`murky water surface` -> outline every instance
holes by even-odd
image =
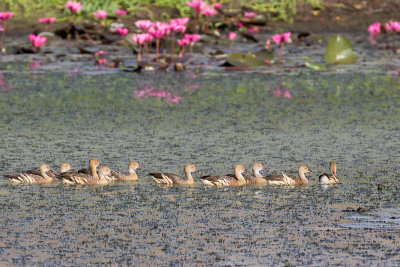
[[[179,73],[148,73],[142,74],[100,71],[87,73],[79,70],[70,72],[30,72],[28,67],[14,71],[2,71],[0,99],[0,175],[34,167],[46,162],[55,168],[62,162],[69,162],[77,169],[85,166],[90,158],[95,157],[110,168],[125,171],[129,159],[136,159],[146,171],[140,173],[138,183],[116,183],[105,186],[67,186],[57,183],[46,185],[13,185],[3,178],[0,183],[0,265],[7,265],[83,265],[101,263],[147,265],[307,265],[375,265],[400,266],[400,182],[400,79],[389,73],[312,73],[307,70],[281,74],[199,71]],[[239,188],[206,188],[197,181],[194,187],[157,187],[146,172],[159,170],[182,173],[185,163],[193,163],[204,173],[230,173],[235,164],[240,163],[248,167],[255,162],[261,162],[272,172],[295,172],[299,164],[306,164],[315,172],[309,176],[310,185],[296,188],[247,186]],[[342,184],[325,188],[317,184],[318,174],[328,171],[330,160],[336,160]],[[360,207],[370,210],[362,213],[343,211]],[[377,184],[383,184],[383,190],[377,190]]]

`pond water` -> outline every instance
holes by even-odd
[[[308,265],[400,265],[400,227],[400,172],[398,156],[400,152],[400,78],[383,72],[357,73],[334,72],[314,73],[307,70],[288,71],[279,73],[206,71],[201,69],[180,73],[131,73],[100,71],[88,72],[77,70],[69,72],[33,71],[11,67],[1,72],[0,113],[0,149],[1,175],[35,167],[45,162],[55,169],[61,162],[68,162],[76,169],[86,166],[89,159],[95,157],[104,165],[122,171],[126,170],[129,159],[136,159],[145,171],[139,173],[139,181],[135,183],[115,183],[104,186],[68,186],[58,183],[46,185],[13,185],[4,178],[0,182],[0,265],[85,265],[98,263],[148,265]],[[248,167],[255,162],[260,162],[272,172],[296,172],[298,165],[305,164],[315,172],[309,176],[310,184],[302,187],[247,186],[236,188],[206,188],[197,180],[193,187],[157,187],[146,173],[150,171],[167,171],[182,174],[184,164],[193,163],[205,174],[233,172],[233,165],[240,163]],[[324,187],[317,184],[318,174],[329,171],[330,160],[336,160],[342,184]],[[366,212],[345,212],[359,207],[366,208]],[[377,190],[377,184],[383,184],[383,190]]]

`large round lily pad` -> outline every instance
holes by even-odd
[[[340,35],[333,35],[329,40],[324,57],[327,64],[353,64],[356,60],[357,58],[355,53],[353,47],[348,39]]]

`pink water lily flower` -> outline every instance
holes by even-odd
[[[106,52],[102,50],[96,52],[95,51],[94,56],[97,57],[100,55],[106,54]]]
[[[252,18],[256,17],[257,14],[253,12],[245,12],[244,15],[245,18]]]
[[[135,22],[135,25],[139,28],[144,31],[146,31],[150,28],[152,27],[153,23],[152,21],[148,20],[139,20]]]
[[[65,4],[65,8],[70,10],[72,12],[76,12],[82,9],[83,8],[80,2],[73,1],[69,1]]]
[[[189,18],[187,17],[182,17],[184,18],[180,18],[172,19],[170,21],[170,25],[174,24],[179,25],[185,25],[189,22]]]
[[[135,42],[139,45],[143,45],[146,41],[148,37],[148,34],[146,33],[142,33],[140,34],[134,34],[132,37],[132,41]]]
[[[4,20],[8,20],[9,18],[13,17],[14,13],[12,12],[0,12],[0,21]]]
[[[166,33],[166,31],[165,30],[161,30],[153,28],[150,28],[149,30],[149,34],[151,34],[154,38],[159,39],[163,37]]]
[[[214,2],[213,5],[213,6],[215,9],[219,9],[223,8],[223,4],[218,2]]]
[[[162,22],[158,22],[158,21],[153,24],[153,28],[155,28],[157,30],[163,31],[165,32],[164,35],[168,35],[170,32],[170,24],[168,23]]]
[[[390,21],[389,23],[385,23],[385,27],[386,31],[393,31],[391,30],[399,32],[400,30],[400,22],[396,21]]]
[[[187,5],[192,8],[196,15],[197,17],[207,6],[207,5],[204,1],[200,0],[193,0],[190,2],[186,2],[186,6]]]
[[[170,30],[174,32],[184,33],[186,30],[186,26],[184,25],[173,24],[171,25],[170,23]]]
[[[47,38],[46,37],[38,36],[40,35],[29,34],[28,37],[30,41],[35,48],[39,48],[41,46],[46,42]]]
[[[105,65],[107,61],[107,59],[97,59],[96,62],[98,65]]]
[[[277,89],[273,90],[273,93],[275,97],[280,97],[282,94],[282,90],[278,87]]]
[[[184,46],[189,45],[190,41],[187,39],[180,39],[177,41],[179,46]]]
[[[0,24],[0,32],[3,32],[4,30],[4,29]]]
[[[39,21],[41,23],[45,24],[49,24],[53,23],[56,19],[56,17],[51,17],[47,18],[39,18],[38,22]]]
[[[106,18],[107,16],[107,12],[104,10],[97,10],[97,11],[92,14],[96,17],[96,18],[100,20]]]
[[[292,97],[289,91],[287,90],[285,90],[284,94],[283,92],[283,97],[286,98],[290,99]]]
[[[278,46],[281,42],[282,43],[288,42],[287,41],[290,37],[291,36],[291,32],[285,32],[287,33],[280,34],[276,34],[271,37],[271,38]]]
[[[232,40],[236,39],[237,35],[235,32],[230,32],[228,37],[231,41]]]
[[[184,39],[190,40],[189,41],[190,43],[195,42],[197,42],[200,38],[201,36],[198,34],[186,34],[184,35]]]
[[[128,34],[129,30],[128,28],[116,28],[115,30],[117,34],[122,35],[120,36],[124,36]]]
[[[213,16],[217,14],[217,11],[213,8],[208,6],[202,10],[201,13],[202,15],[207,16]]]
[[[376,22],[374,23],[370,25],[369,24],[368,30],[371,35],[375,35],[380,34],[381,30],[381,24],[378,22]]]
[[[121,9],[117,9],[115,13],[116,15],[121,16],[127,15],[127,11]]]
[[[237,26],[239,29],[243,27],[243,23],[239,22],[238,21]]]

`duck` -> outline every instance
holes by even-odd
[[[260,173],[260,171],[264,170],[262,164],[258,163],[254,163],[252,166],[253,175],[252,175],[248,173],[247,172],[242,174],[248,184],[266,184],[267,182],[267,181]],[[235,177],[236,176],[231,174],[227,176]]]
[[[99,179],[98,173],[97,172],[97,168],[100,164],[98,160],[94,158],[89,161],[89,168],[85,169],[82,169],[78,170],[78,173],[86,174],[98,179]]]
[[[77,172],[73,169],[72,169],[71,165],[67,163],[64,163],[60,164],[60,171],[59,173],[55,173],[56,178],[60,180],[62,179],[62,175],[67,174],[74,174]]]
[[[245,177],[244,179],[243,173],[245,170],[244,166],[239,164],[234,167],[234,177],[227,175],[214,175],[204,176],[200,177],[201,181],[206,185],[213,186],[241,186],[247,183]]]
[[[340,179],[336,176],[336,172],[337,166],[336,168],[336,163],[335,161],[331,161],[330,164],[331,174],[323,173],[323,174],[319,176],[319,182],[322,184],[331,184],[340,183]]]
[[[157,184],[176,185],[192,185],[194,184],[194,180],[192,176],[193,171],[194,172],[199,172],[194,165],[190,164],[186,164],[188,165],[185,165],[184,172],[187,179],[185,179],[177,175],[170,173],[157,173],[159,172],[149,173],[149,174],[154,180]]]
[[[303,165],[302,165],[298,167],[298,177],[291,175],[290,175],[283,173],[277,175],[275,174],[268,175],[268,176],[264,178],[266,179],[268,184],[273,185],[303,185],[308,184],[308,180],[304,174],[312,172],[309,170],[307,166]]]
[[[99,178],[83,173],[64,173],[62,176],[62,182],[65,184],[77,184],[81,185],[90,184],[96,184],[103,185],[109,183],[112,179],[110,178],[111,172],[109,168],[104,166],[99,169],[98,176]]]
[[[110,176],[113,180],[126,181],[137,181],[138,179],[138,177],[136,173],[136,170],[139,169],[139,164],[135,161],[130,161],[128,168],[129,175],[125,175],[119,172],[112,171]]]
[[[10,179],[12,182],[19,183],[28,183],[26,184],[35,183],[45,183],[54,181],[56,178],[55,174],[51,170],[49,166],[45,164],[42,164],[39,169],[39,173],[37,169],[15,174],[4,175],[5,177]]]

